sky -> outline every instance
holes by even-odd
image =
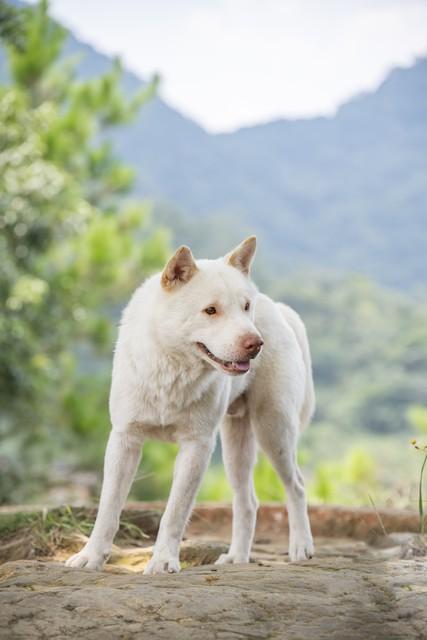
[[[51,0],[52,13],[80,38],[107,54],[118,54],[128,68],[145,79],[156,71],[162,78],[160,94],[168,103],[212,132],[228,131],[282,117],[297,118],[333,114],[341,104],[357,93],[375,89],[394,66],[410,66],[418,56],[427,55],[427,0]]]

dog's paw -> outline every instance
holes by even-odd
[[[231,553],[224,553],[219,556],[215,563],[217,565],[227,564],[248,563],[249,561],[249,557],[237,554]]]
[[[92,549],[85,546],[81,551],[71,556],[65,563],[66,566],[72,568],[83,568],[95,570],[101,570],[109,554],[98,551],[96,549]]]
[[[151,575],[169,573],[177,573],[180,571],[180,567],[179,558],[166,554],[158,554],[154,553],[153,557],[149,561],[144,570],[144,575]]]
[[[298,536],[290,540],[289,545],[289,558],[291,562],[295,562],[300,561],[307,560],[312,558],[314,554],[314,545],[311,536]]]

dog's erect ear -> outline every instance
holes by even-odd
[[[169,290],[179,283],[186,283],[191,279],[198,270],[191,251],[187,246],[181,246],[169,260],[165,267],[161,277],[161,283],[164,288]]]
[[[256,249],[256,236],[251,236],[246,239],[231,252],[226,255],[226,261],[232,266],[238,269],[246,275],[249,275],[251,265]]]

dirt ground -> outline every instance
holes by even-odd
[[[251,565],[214,566],[213,562],[227,547],[231,514],[228,508],[200,508],[189,528],[181,553],[182,572],[175,575],[145,577],[141,573],[149,556],[152,539],[147,538],[141,546],[115,547],[110,563],[100,572],[65,568],[62,562],[80,542],[60,546],[48,557],[18,558],[7,561],[0,566],[0,639],[60,638],[109,639],[147,638],[163,640],[198,639],[204,640],[253,638],[265,639],[320,640],[363,639],[406,640],[427,638],[427,559],[413,534],[382,536],[373,534],[370,519],[364,530],[360,522],[364,515],[359,511],[323,512],[314,517],[313,530],[322,532],[322,522],[335,522],[334,533],[348,529],[350,521],[356,524],[352,536],[316,535],[317,554],[313,560],[292,564],[288,562],[283,524],[286,518],[277,507],[260,514]],[[396,518],[394,529],[407,527],[411,514],[382,514],[390,527],[391,517]]]

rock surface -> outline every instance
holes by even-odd
[[[103,572],[68,569],[58,562],[29,560],[7,562],[0,567],[0,636],[2,640],[44,638],[69,638],[91,640],[145,638],[152,640],[214,640],[243,639],[341,640],[347,638],[354,640],[407,640],[427,638],[427,563],[425,558],[402,560],[387,549],[371,549],[363,542],[326,539],[317,541],[318,555],[311,561],[289,564],[282,543],[276,546],[273,541],[259,539],[254,548],[254,562],[249,565],[193,566],[185,569],[179,574],[152,577],[129,571],[116,564],[107,566]],[[187,540],[185,553],[188,563],[197,564],[201,559],[212,562],[222,550],[222,543],[198,541],[196,545]],[[142,554],[141,550],[126,551],[123,556]]]

